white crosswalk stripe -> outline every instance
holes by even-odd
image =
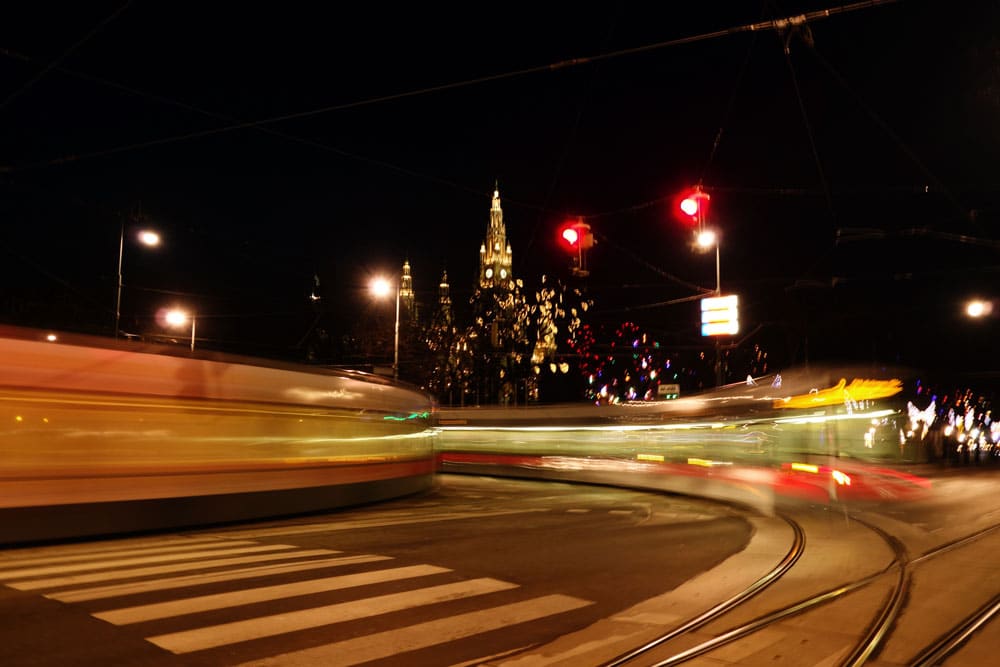
[[[288,584],[275,585],[175,600],[96,613],[96,617],[118,625],[129,624],[205,611],[336,590],[441,573],[451,570],[428,565],[417,565],[364,572],[355,574],[307,580]]]
[[[168,542],[161,542],[145,546],[134,546],[126,549],[120,546],[89,549],[68,554],[27,556],[16,557],[16,562],[19,567],[48,565],[62,563],[93,561],[102,555],[112,554],[118,558],[129,556],[135,556],[152,553],[161,554],[178,553],[217,546],[230,548],[238,546],[247,546],[260,544],[252,540],[227,540],[223,542],[220,538],[215,537],[203,539],[179,541],[175,539]],[[0,563],[12,559],[0,558]],[[0,571],[2,577],[4,571]]]
[[[25,591],[107,581],[119,580],[129,577],[135,578],[168,573],[187,571],[196,568],[219,567],[279,560],[304,555],[302,551],[290,551],[286,545],[280,545],[283,549],[278,553],[267,553],[255,555],[221,559],[174,563],[149,567],[111,570],[33,580],[17,581],[6,584],[13,588]],[[308,553],[329,555],[336,552],[325,550],[312,550]],[[264,551],[274,551],[272,548]],[[0,576],[0,582],[4,577]]]
[[[185,560],[197,561],[208,557],[278,551],[296,549],[289,545],[267,545],[245,546],[238,548],[220,548],[212,550],[188,551],[181,554],[168,553],[126,558],[108,559],[92,559],[86,562],[71,564],[50,565],[0,570],[0,580],[39,576],[48,574],[127,567],[133,565],[160,562],[168,560],[175,561]]]
[[[258,666],[335,664],[339,666],[353,665],[446,643],[460,639],[574,610],[592,604],[588,601],[564,595],[550,595],[544,597],[488,608],[413,625],[397,630],[381,632],[249,662],[243,664]]]
[[[474,596],[515,588],[516,584],[489,578],[480,578],[408,591],[366,598],[362,601],[352,601],[256,618],[151,637],[147,640],[172,652],[180,654],[266,637],[329,625]]]
[[[321,645],[315,639],[290,641],[286,654],[275,655],[282,642],[248,644],[242,659],[261,654],[254,664],[354,664],[439,645],[586,607],[590,601],[559,594],[526,599],[518,584],[487,577],[465,578],[448,568],[427,564],[385,565],[392,557],[374,554],[346,555],[331,549],[305,549],[286,544],[264,545],[241,533],[236,539],[208,538],[145,540],[108,545],[72,545],[4,553],[0,559],[0,583],[11,588],[34,592],[64,604],[90,604],[89,615],[113,625],[137,627],[151,644],[178,655],[232,646],[247,642],[322,629]],[[377,630],[358,636],[356,627],[338,638],[333,626],[383,616]],[[281,614],[261,604],[281,603]],[[317,524],[297,527],[304,532],[315,532]]]
[[[80,602],[127,595],[200,585],[297,572],[389,560],[389,556],[369,555],[328,558],[283,564],[258,566],[212,573],[190,575],[135,582],[61,591],[46,594],[46,597],[63,602]],[[308,556],[329,553],[325,550],[307,550],[298,552],[295,556]]]

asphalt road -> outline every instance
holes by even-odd
[[[440,665],[471,664],[546,643],[673,588],[744,549],[752,535],[751,523],[738,510],[700,500],[597,486],[441,474],[432,492],[383,504],[282,520],[0,551],[0,663],[7,665],[152,665],[319,664]]]

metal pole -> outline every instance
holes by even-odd
[[[721,296],[720,266],[720,254],[718,234],[716,236],[716,291],[716,296]]]
[[[122,275],[123,251],[124,243],[124,228],[125,226],[124,217],[121,218],[120,236],[117,275],[117,289],[115,311],[115,321],[114,336],[116,340],[119,336],[120,324],[120,307],[122,287],[123,280]]]
[[[191,339],[190,344],[190,348],[193,353],[195,346],[196,319],[196,318],[192,316]]]
[[[393,380],[398,380],[399,362],[399,325],[400,303],[400,286],[399,281],[397,278],[396,289],[395,320],[394,329],[394,352],[393,375]]]
[[[719,338],[715,337],[715,378],[717,387],[722,386],[723,380],[721,353],[721,348]],[[716,252],[716,288],[715,293],[716,297],[721,297],[720,266],[720,246],[718,234],[717,233],[715,238]]]

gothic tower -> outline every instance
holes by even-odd
[[[440,320],[443,325],[448,326],[452,325],[452,304],[450,294],[450,287],[448,283],[447,271],[444,271],[439,285],[438,296],[438,311]]]
[[[415,296],[412,283],[411,268],[407,259],[403,265],[399,283],[399,295],[400,305],[408,315],[409,319],[413,320],[417,319]]]
[[[528,342],[529,329],[524,299],[517,281],[512,276],[512,251],[506,235],[498,187],[493,193],[489,224],[485,240],[480,247],[478,284],[470,301],[473,308],[473,324],[470,344],[475,366],[473,373],[477,403],[497,403],[506,404],[512,401],[522,385],[530,353]]]
[[[479,284],[482,289],[499,288],[510,288],[514,281],[511,273],[512,259],[512,252],[511,247],[506,238],[506,234],[498,189],[494,189],[490,217],[490,221],[485,242],[481,246],[480,251],[479,274]]]

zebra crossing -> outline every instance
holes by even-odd
[[[562,594],[529,595],[516,583],[488,577],[467,576],[446,567],[427,563],[400,563],[390,556],[259,542],[248,530],[219,535],[143,538],[113,543],[64,545],[0,552],[0,585],[83,609],[89,616],[127,631],[136,631],[147,643],[181,657],[224,648],[231,653],[219,664],[233,664],[232,657],[246,664],[277,665],[325,664],[350,665],[429,648],[588,607],[594,602]],[[294,535],[322,530],[321,524],[265,528],[255,536]]]

